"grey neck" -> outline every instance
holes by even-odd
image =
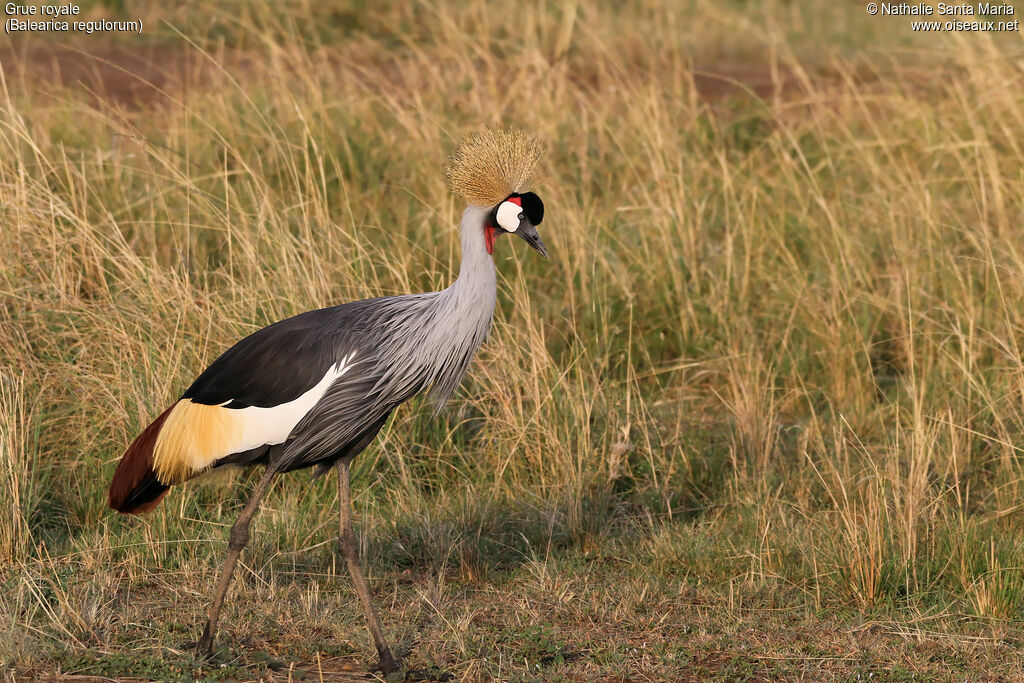
[[[489,297],[485,295],[483,299],[490,298],[490,307],[492,312],[496,289],[496,274],[492,256],[487,253],[484,235],[484,223],[489,210],[483,207],[469,206],[464,211],[460,228],[462,251],[462,257],[459,275],[455,283],[448,289],[485,294],[489,291]]]
[[[398,396],[402,400],[426,388],[439,405],[452,396],[475,354],[489,332],[496,299],[496,275],[493,260],[486,250],[483,225],[489,209],[471,206],[464,211],[461,226],[462,258],[458,279],[445,290],[424,294],[403,296],[386,299],[378,311],[385,322],[379,328],[386,333],[380,341],[379,357],[391,361],[385,363],[387,370],[378,383],[382,399],[390,400]]]
[[[448,289],[438,292],[433,304],[434,313],[431,346],[434,350],[430,381],[431,393],[439,405],[453,394],[473,357],[490,330],[496,299],[496,273],[492,256],[485,251],[484,224],[488,212],[488,208],[469,206],[463,213],[461,224],[462,259],[458,278]]]

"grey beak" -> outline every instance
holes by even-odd
[[[522,238],[528,244],[545,258],[549,257],[548,256],[547,250],[536,229],[529,221],[524,218],[520,221],[520,225],[515,234]]]

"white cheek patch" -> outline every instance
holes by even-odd
[[[504,201],[499,207],[496,213],[496,219],[499,226],[509,232],[514,232],[519,229],[520,221],[519,217],[522,213],[523,209],[515,203],[508,201]]]

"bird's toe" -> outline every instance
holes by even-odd
[[[195,641],[190,641],[182,644],[182,649],[192,650],[197,658],[201,660],[211,660],[214,656],[213,640],[205,635]]]
[[[405,680],[405,675],[406,671],[400,660],[394,657],[389,650],[380,654],[378,662],[372,671],[379,672],[384,676],[386,680],[392,681],[393,680],[398,681]]]

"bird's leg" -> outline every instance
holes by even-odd
[[[386,676],[400,668],[396,661],[383,634],[380,622],[372,604],[370,590],[361,569],[358,552],[358,546],[352,520],[349,467],[348,460],[342,459],[338,463],[339,546],[345,557],[350,574],[363,607],[369,630],[379,655],[378,666]]]
[[[228,549],[213,598],[207,623],[201,638],[196,644],[196,648],[202,655],[212,655],[215,631],[220,611],[238,559],[249,540],[249,525],[262,499],[269,489],[276,470],[268,465],[245,508],[231,529],[228,544]]]

